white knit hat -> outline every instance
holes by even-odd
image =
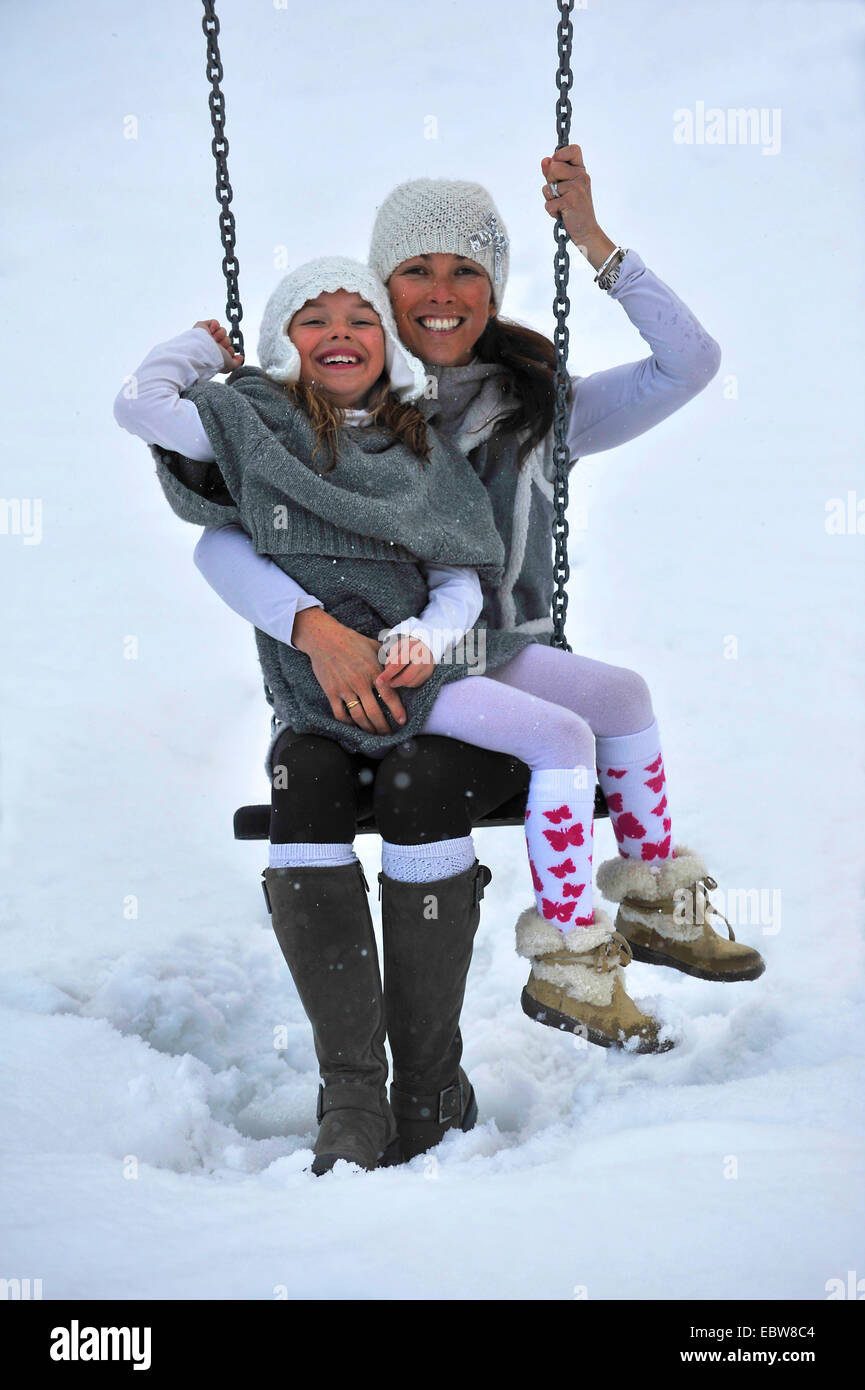
[[[369,258],[370,265],[385,283],[396,266],[406,259],[423,254],[446,253],[465,256],[481,264],[490,278],[495,307],[500,309],[509,270],[509,241],[503,221],[491,196],[481,185],[466,181],[424,178],[404,183],[393,189],[379,209],[373,229]]]
[[[300,355],[288,336],[287,329],[292,317],[305,303],[323,293],[341,289],[361,294],[379,316],[385,337],[385,360],[392,390],[402,402],[423,396],[426,382],[424,365],[404,347],[399,338],[386,288],[370,267],[352,259],[341,257],[324,257],[305,263],[281,280],[269,298],[263,314],[258,343],[258,356],[261,367],[268,376],[277,381],[298,381],[301,368]]]

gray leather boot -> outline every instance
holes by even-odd
[[[469,870],[450,878],[424,883],[402,883],[379,873],[384,950],[385,1012],[393,1062],[391,1103],[398,1127],[404,1162],[438,1144],[449,1129],[471,1130],[477,1119],[477,1101],[461,1064],[462,1046],[459,1022],[483,893],[492,876],[488,867],[476,862]]]
[[[263,874],[263,886],[275,933],[311,1025],[322,1079],[317,1106],[319,1129],[312,1170],[317,1176],[329,1171],[338,1159],[345,1159],[369,1170],[401,1161],[397,1128],[386,1094],[385,1023],[379,962],[367,895],[368,886],[360,863],[334,867],[267,868]]]

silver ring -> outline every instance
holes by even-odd
[[[560,196],[557,183],[555,182],[550,182],[549,187],[550,185],[551,194],[553,198],[557,198]]]

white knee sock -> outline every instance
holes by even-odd
[[[671,825],[666,794],[666,782],[657,723],[653,721],[649,727],[637,733],[615,737],[596,737],[596,755],[599,781],[610,809],[611,821],[621,856],[657,862],[671,857]]]
[[[593,924],[592,877],[594,778],[584,766],[572,769],[543,769],[534,771],[530,778],[526,818],[526,840],[538,913],[564,933]]]
[[[476,859],[473,840],[470,836],[434,841],[416,845],[400,845],[382,840],[382,870],[387,877],[400,882],[425,883],[455,876],[472,867]]]
[[[355,863],[357,859],[352,843],[303,843],[270,844],[269,859],[269,867],[275,868],[288,867],[333,867]]]

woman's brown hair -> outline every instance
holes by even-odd
[[[517,399],[519,408],[500,417],[490,438],[491,445],[506,435],[525,430],[529,431],[518,449],[517,461],[518,467],[552,427],[555,401],[555,351],[553,343],[541,334],[523,325],[494,316],[490,318],[475,346],[476,357],[483,362],[500,364],[508,368],[512,376],[512,393]]]

